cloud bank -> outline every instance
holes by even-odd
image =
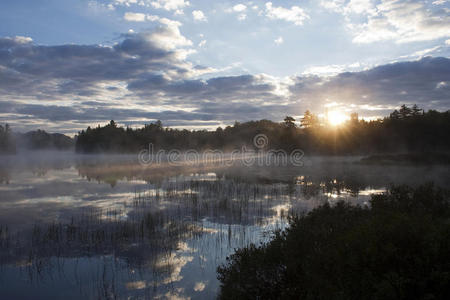
[[[325,107],[338,106],[345,110],[358,112],[363,116],[371,117],[385,115],[393,109],[403,103],[415,103],[427,109],[450,109],[450,59],[439,57],[425,57],[419,60],[400,62],[378,66],[364,71],[339,73],[333,76],[305,75],[279,78],[264,74],[242,74],[234,76],[219,76],[214,68],[193,64],[188,58],[194,44],[180,33],[180,22],[158,17],[151,19],[160,25],[151,31],[122,34],[118,42],[112,45],[68,45],[50,46],[36,44],[28,37],[0,37],[0,123],[7,122],[20,130],[40,128],[71,133],[90,125],[107,122],[112,119],[124,124],[138,126],[160,118],[166,125],[193,128],[210,128],[231,124],[236,120],[241,121],[264,118],[279,121],[286,115],[300,116],[307,108],[319,114],[324,112]],[[134,21],[136,16],[130,15]]]

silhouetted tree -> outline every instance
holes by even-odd
[[[419,109],[417,105],[415,104],[414,104],[411,110],[412,112],[411,111],[412,116],[417,116],[421,115],[421,113],[422,109]]]
[[[358,113],[354,112],[355,113],[351,113],[350,118],[350,122],[353,124],[358,123],[359,119]]]
[[[403,119],[409,118],[408,117],[412,116],[412,112],[411,108],[407,107],[404,103],[399,110],[400,116]]]
[[[15,153],[16,151],[16,147],[15,143],[9,124],[5,124],[5,126],[0,125],[0,153],[9,154]]]
[[[304,128],[310,128],[316,126],[318,123],[318,118],[308,110],[306,111],[305,112],[303,117],[301,120],[301,126]]]
[[[294,128],[296,127],[295,123],[295,119],[293,117],[287,116],[286,116],[284,120],[285,126],[288,128]]]
[[[291,150],[295,148],[299,148],[308,153],[321,154],[360,154],[405,151],[419,152],[430,151],[450,151],[450,140],[447,135],[450,130],[450,111],[445,112],[429,111],[413,118],[414,111],[422,111],[418,107],[411,109],[404,105],[399,111],[395,110],[389,117],[383,119],[370,121],[359,120],[357,114],[353,113],[349,121],[342,127],[319,126],[318,117],[307,110],[301,120],[301,127],[296,127],[294,118],[287,116],[282,123],[278,123],[267,120],[251,121],[243,123],[237,122],[232,126],[211,131],[199,130],[201,131],[180,130],[169,128],[163,128],[161,121],[148,124],[141,128],[135,129],[118,127],[113,121],[105,126],[93,129],[89,127],[79,133],[75,149],[80,152],[135,152],[148,148],[149,143],[153,144],[154,149],[177,149],[181,150],[192,149],[220,149],[227,150],[240,149],[244,145],[253,147],[253,136],[262,133],[269,138],[269,146],[273,149],[280,149]]]
[[[391,119],[396,120],[400,119],[400,114],[398,110],[394,110],[390,115],[390,117]]]

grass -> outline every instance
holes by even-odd
[[[66,221],[61,220],[50,223],[38,223],[31,227],[20,231],[12,231],[6,226],[0,226],[0,265],[16,265],[25,266],[34,277],[44,273],[43,269],[52,267],[50,261],[54,258],[71,258],[110,255],[125,259],[133,269],[147,268],[158,269],[157,261],[175,251],[179,243],[189,238],[200,237],[205,231],[202,225],[205,218],[216,224],[235,224],[264,225],[267,218],[273,217],[275,213],[271,208],[283,200],[289,189],[287,185],[260,184],[221,179],[213,180],[179,178],[164,181],[143,192],[136,191],[134,199],[124,204],[124,209],[110,209],[86,208]]]

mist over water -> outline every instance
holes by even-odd
[[[360,157],[306,157],[304,166],[245,166],[239,160],[230,166],[217,164],[183,165],[140,165],[136,155],[78,155],[67,152],[33,152],[0,157],[0,293],[7,298],[104,298],[151,297],[214,298],[219,288],[215,270],[234,250],[252,243],[258,244],[268,240],[274,230],[286,228],[288,215],[303,213],[327,202],[333,204],[340,200],[360,205],[369,205],[370,194],[384,192],[391,184],[405,184],[416,186],[429,181],[445,188],[450,180],[450,173],[447,166],[429,166],[360,164]]]

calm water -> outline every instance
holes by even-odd
[[[217,295],[219,284],[216,278],[216,269],[235,248],[268,240],[274,230],[285,228],[289,214],[306,212],[320,204],[342,200],[361,205],[368,205],[370,194],[383,192],[391,184],[417,185],[430,180],[445,188],[450,181],[449,167],[411,166],[366,166],[355,163],[358,158],[309,158],[305,167],[252,167],[190,166],[180,167],[154,166],[145,168],[137,164],[135,156],[78,156],[61,153],[41,153],[25,156],[0,158],[0,296],[5,299],[80,299],[116,298],[121,299],[173,298],[210,299]]]

